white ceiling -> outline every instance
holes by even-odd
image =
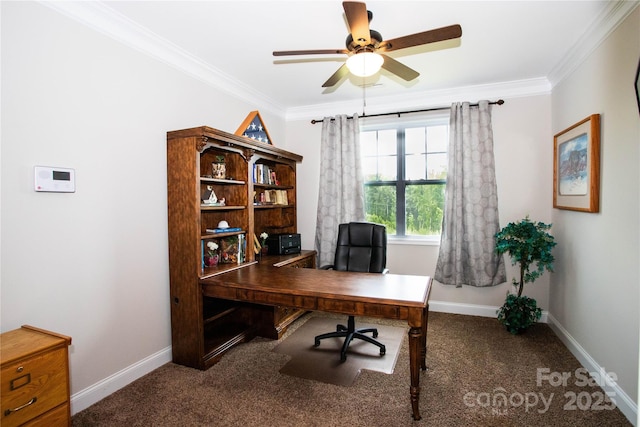
[[[362,79],[349,76],[332,88],[326,89],[320,87],[346,59],[346,55],[272,57],[273,50],[326,49],[342,49],[348,32],[341,1],[326,0],[322,1],[237,1],[121,1],[91,2],[93,11],[118,23],[105,32],[130,44],[136,44],[166,61],[195,64],[193,74],[211,80],[212,75],[226,86],[284,113],[311,109],[324,104],[357,102],[362,105],[363,94]],[[374,13],[371,28],[380,32],[386,40],[457,23],[462,26],[463,35],[459,43],[445,42],[427,47],[417,47],[396,51],[388,54],[421,74],[415,81],[405,82],[383,70],[366,81],[367,104],[375,104],[376,99],[424,98],[436,93],[451,93],[460,88],[506,85],[550,85],[580,45],[605,24],[620,2],[592,1],[366,1],[367,8]],[[94,19],[93,27],[105,26]],[[90,21],[85,10],[83,20]]]

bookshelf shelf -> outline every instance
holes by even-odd
[[[215,211],[234,210],[239,210],[246,209],[246,206],[213,206],[201,205],[201,210],[206,211]]]
[[[294,189],[294,187],[292,186],[273,185],[269,184],[262,184],[254,183],[254,187],[256,188],[273,189],[282,189],[280,190]]]
[[[254,205],[254,209],[267,209],[284,208],[293,207],[292,205],[288,205],[268,204],[257,204],[259,205]]]
[[[226,185],[242,185],[247,184],[245,183],[247,182],[243,181],[228,179],[221,179],[206,177],[200,177],[200,181],[204,183],[212,183]]]

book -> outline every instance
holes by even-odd
[[[288,205],[288,199],[287,192],[284,190],[275,190],[275,203],[279,205]]]
[[[229,228],[219,228],[211,229],[207,228],[206,231],[208,233],[218,233],[233,232],[242,231],[242,228],[240,227],[231,227]]]
[[[204,241],[201,241],[201,257],[200,270],[202,274],[204,271],[205,266],[204,251]]]
[[[253,166],[253,183],[272,185],[279,185],[276,172],[272,168],[265,164],[258,163]]]
[[[245,236],[244,234],[240,234],[239,236],[238,234],[238,256],[237,260],[238,264],[245,262],[245,250],[246,252]]]

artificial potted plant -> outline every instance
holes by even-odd
[[[510,223],[502,229],[495,235],[496,241],[496,251],[500,254],[508,253],[513,265],[519,264],[520,270],[519,282],[514,277],[512,283],[517,289],[517,295],[508,292],[504,305],[497,311],[499,322],[505,326],[510,333],[515,334],[523,332],[530,326],[540,319],[542,311],[537,305],[536,300],[522,295],[524,283],[534,282],[546,270],[552,272],[554,259],[551,251],[556,244],[553,236],[546,231],[551,228],[551,224],[531,221],[528,216],[516,223]]]

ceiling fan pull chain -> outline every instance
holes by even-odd
[[[363,111],[362,115],[363,117],[367,114],[365,113],[366,101],[366,90],[365,77],[362,77],[362,81],[363,97]]]

